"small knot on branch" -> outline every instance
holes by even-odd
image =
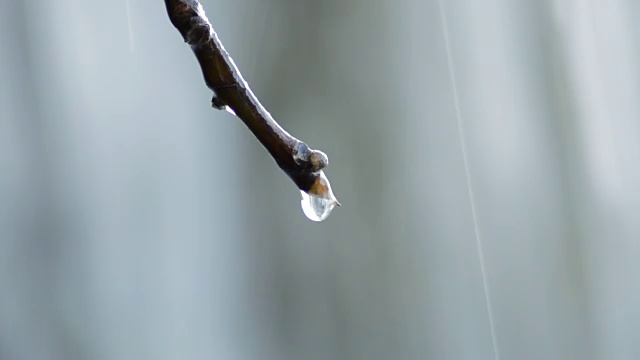
[[[200,46],[207,43],[211,40],[211,31],[210,26],[199,18],[192,18],[192,22],[193,24],[186,33],[184,37],[186,42],[192,47],[196,46]]]
[[[311,150],[311,153],[309,157],[309,161],[312,167],[313,171],[317,171],[322,169],[326,167],[328,164],[328,156],[323,152],[319,150]]]
[[[294,162],[302,167],[307,169],[312,172],[316,172],[324,168],[328,165],[328,156],[323,152],[319,150],[314,150],[309,148],[307,144],[303,142],[298,142],[294,148],[293,154]]]

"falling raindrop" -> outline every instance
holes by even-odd
[[[301,191],[302,198],[301,203],[302,209],[304,213],[310,220],[318,222],[325,220],[336,206],[340,206],[332,191],[328,180],[321,170],[319,175],[314,183],[311,187],[308,192]]]
[[[127,21],[129,34],[129,45],[131,53],[135,52],[134,51],[134,39],[133,34],[132,19],[129,0],[125,0]]]

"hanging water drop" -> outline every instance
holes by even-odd
[[[337,205],[334,200],[327,199],[307,194],[306,192],[302,191],[301,192],[302,197],[301,204],[304,213],[310,220],[318,222],[326,219],[336,205]]]
[[[321,170],[314,184],[311,187],[308,192],[301,191],[302,198],[301,203],[302,209],[304,213],[310,220],[318,222],[325,220],[336,206],[341,206],[333,194],[328,180]]]

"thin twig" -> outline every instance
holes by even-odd
[[[328,158],[323,152],[311,149],[303,142],[290,135],[278,124],[260,103],[247,84],[222,44],[206,16],[202,7],[197,0],[165,0],[170,20],[191,47],[201,67],[206,85],[215,93],[212,102],[213,108],[222,109],[227,105],[239,117],[268,151],[282,170],[292,179],[301,190],[320,197],[326,197],[331,188],[321,170],[328,165]]]

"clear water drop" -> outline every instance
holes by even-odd
[[[336,200],[334,199],[325,198],[311,195],[303,191],[301,191],[302,198],[301,203],[302,209],[304,213],[310,220],[318,222],[322,221],[326,219],[337,204]]]
[[[302,198],[301,205],[304,213],[310,220],[318,222],[325,220],[336,206],[340,206],[331,189],[331,186],[323,171],[319,171],[314,182],[307,192],[301,191]]]

